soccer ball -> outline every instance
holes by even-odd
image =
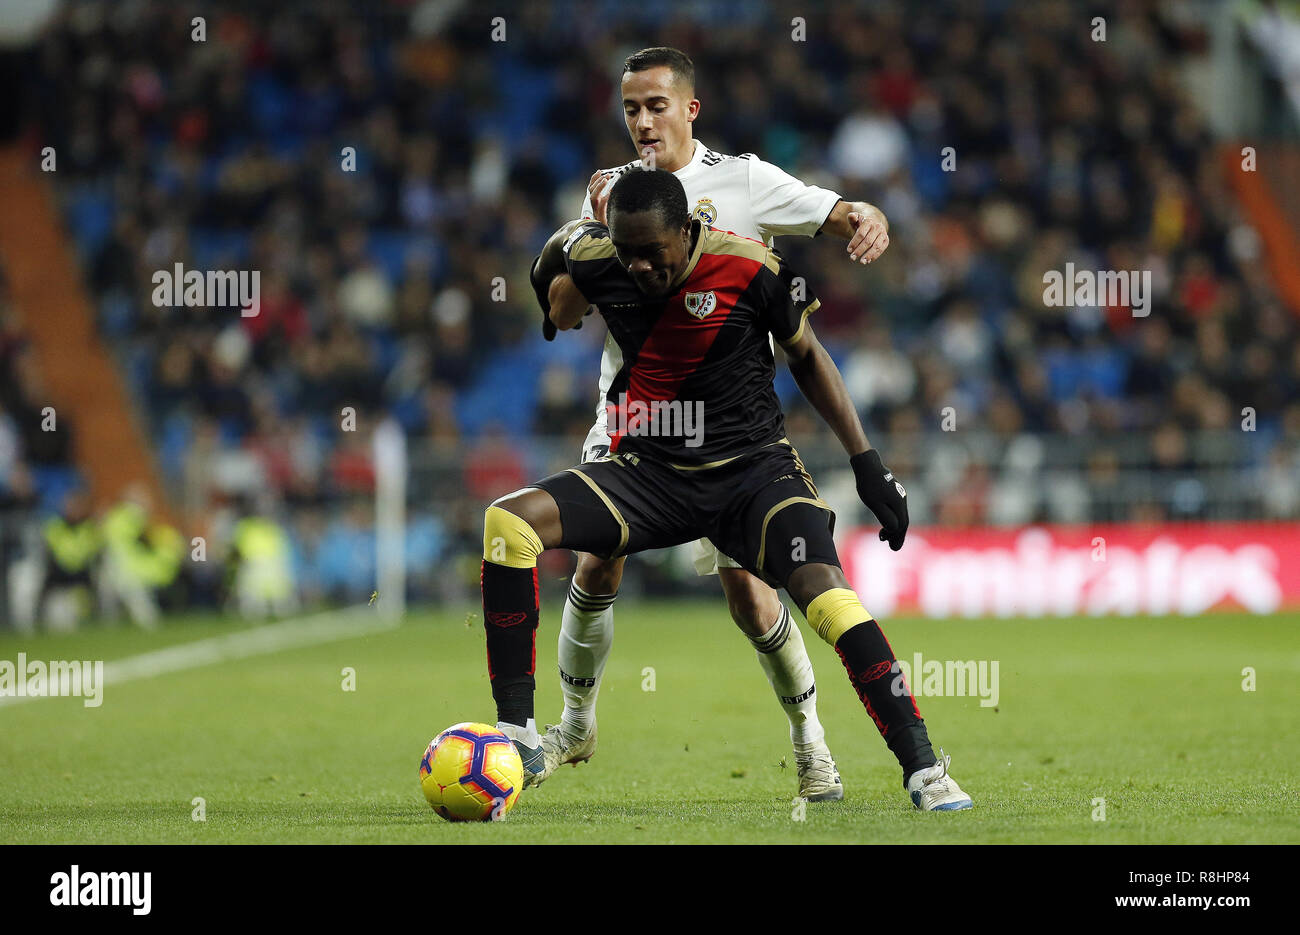
[[[523,764],[512,741],[496,728],[483,723],[463,722],[444,730],[431,741],[420,763],[419,772],[423,793],[435,812],[448,821],[489,821],[503,819],[516,802],[523,783]]]

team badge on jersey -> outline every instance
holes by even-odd
[[[698,319],[702,319],[717,308],[717,298],[715,292],[710,291],[705,293],[687,293],[684,298],[684,303],[686,311]]]
[[[712,226],[716,222],[718,215],[718,210],[710,198],[703,198],[698,201],[693,212],[693,218],[700,220],[703,224]]]

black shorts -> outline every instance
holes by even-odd
[[[820,496],[795,450],[783,439],[721,465],[704,468],[676,467],[630,453],[618,453],[562,471],[530,486],[546,490],[559,504],[562,532],[560,547],[612,558],[651,549],[668,547],[705,537],[738,564],[772,584],[784,586],[793,566],[813,561],[839,565],[832,539],[834,514]]]

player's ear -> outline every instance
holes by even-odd
[[[699,100],[692,98],[687,105],[687,114],[686,118],[688,123],[694,122],[698,115],[701,104]]]

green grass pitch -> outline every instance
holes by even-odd
[[[847,788],[844,802],[808,805],[802,821],[794,820],[795,781],[785,721],[746,641],[728,622],[722,602],[654,604],[621,600],[616,607],[616,637],[599,704],[600,746],[590,764],[563,768],[542,787],[524,794],[506,822],[457,826],[438,820],[421,797],[416,768],[430,737],[455,721],[494,721],[479,615],[469,608],[415,613],[397,629],[110,685],[99,709],[74,698],[43,698],[0,706],[0,842],[856,842],[1300,842],[1300,747],[1295,740],[1300,698],[1300,615],[974,621],[886,620],[883,626],[900,658],[998,660],[1000,680],[997,710],[971,697],[924,697],[919,701],[933,740],[952,754],[952,773],[976,802],[971,812],[920,814],[911,809],[892,758],[852,692],[834,651],[804,632],[817,672],[821,716]],[[245,628],[228,620],[190,618],[151,634],[127,628],[91,628],[72,635],[0,636],[0,659],[120,659]],[[560,596],[548,593],[538,643],[538,723],[558,720],[561,703],[554,662]],[[1242,690],[1244,667],[1256,671],[1256,691]],[[196,796],[205,799],[206,821],[191,820]],[[355,669],[356,690],[343,691],[343,668]],[[1096,798],[1105,798],[1105,821],[1093,820]],[[643,690],[645,668],[654,668],[654,691]]]

